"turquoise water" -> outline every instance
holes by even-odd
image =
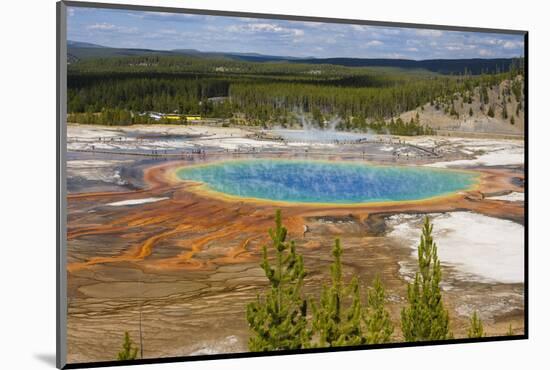
[[[344,204],[342,203],[366,203],[388,201],[418,200],[451,193],[468,188],[475,183],[477,176],[467,172],[421,167],[387,166],[375,166],[362,163],[294,160],[277,160],[259,159],[222,162],[201,166],[183,168],[177,171],[178,177],[183,180],[190,180],[203,183],[211,190],[235,196],[288,202],[323,203]]]

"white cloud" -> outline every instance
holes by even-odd
[[[511,49],[522,48],[523,46],[523,42],[521,42],[507,41],[503,43],[503,47],[506,49]]]
[[[228,31],[233,32],[258,33],[266,33],[287,34],[300,37],[304,35],[304,31],[300,29],[283,27],[277,24],[273,23],[250,23],[243,25],[232,25],[226,28]]]
[[[147,15],[160,17],[169,18],[189,18],[200,17],[200,15],[190,14],[181,13],[177,13],[157,12],[147,11],[142,14]]]
[[[145,13],[148,13],[146,12],[141,13],[133,12],[129,12],[125,14],[128,15],[128,16],[142,19],[145,18]]]
[[[489,57],[494,55],[494,52],[492,50],[484,49],[480,49],[478,52],[479,55],[485,57]]]
[[[316,22],[304,22],[302,25],[309,28],[315,28],[313,29],[321,28],[327,26],[327,24],[326,23]]]
[[[488,45],[496,45],[501,41],[493,38],[486,38],[488,39],[483,39],[482,43]]]
[[[389,36],[393,36],[401,34],[401,30],[403,29],[395,28],[381,28],[379,29],[375,27],[368,27],[372,30],[376,29],[376,32],[383,35]]]
[[[351,25],[351,28],[356,31],[363,32],[368,30],[368,28],[367,26],[359,25],[353,24],[355,25]]]
[[[522,40],[514,40],[494,38],[477,38],[479,39],[474,39],[474,43],[478,45],[483,45],[488,47],[488,48],[497,50],[500,49],[504,49],[508,50],[515,49],[519,49],[523,48],[524,44]]]
[[[422,29],[418,29],[415,33],[420,36],[435,37],[441,37],[443,34],[443,32],[439,30]]]
[[[109,31],[127,34],[132,34],[137,33],[138,30],[137,27],[128,27],[118,26],[108,23],[104,22],[102,23],[97,23],[90,25],[86,27],[88,30],[95,31]]]
[[[90,30],[111,30],[115,29],[116,26],[112,24],[104,23],[94,23],[96,24],[89,25],[87,28]]]
[[[379,46],[384,44],[384,43],[378,40],[373,40],[366,43],[367,46],[376,46],[374,47]]]
[[[407,56],[401,53],[397,53],[393,52],[395,53],[385,53],[380,56],[384,58],[399,59],[406,59],[407,57]]]

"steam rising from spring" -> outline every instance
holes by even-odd
[[[339,131],[336,129],[342,120],[340,117],[334,117],[324,123],[325,129],[320,129],[316,123],[315,123],[302,112],[298,116],[300,120],[302,129],[284,129],[278,128],[271,131],[280,136],[287,141],[292,142],[315,143],[340,143],[365,141],[372,137],[373,135],[369,133],[362,133]]]

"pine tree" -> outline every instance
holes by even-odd
[[[342,251],[340,240],[336,238],[332,253],[334,260],[331,266],[331,286],[323,286],[319,304],[312,303],[313,317],[312,333],[318,339],[318,343],[313,346],[327,347],[357,345],[365,343],[361,328],[361,315],[362,311],[359,292],[359,285],[356,277],[353,278],[349,286],[345,288],[342,278],[342,268],[341,259]]]
[[[513,336],[514,334],[512,327],[512,325],[510,322],[508,330],[506,334],[508,336]]]
[[[367,292],[367,306],[363,317],[366,329],[366,342],[369,344],[385,343],[389,342],[394,329],[388,311],[384,308],[385,300],[385,291],[381,281],[377,276],[373,283],[373,287],[369,288]]]
[[[137,356],[137,354],[138,348],[133,346],[133,342],[131,340],[128,332],[125,332],[123,345],[122,346],[122,350],[119,352],[117,357],[119,361],[126,360],[135,360]]]
[[[485,86],[484,94],[484,98],[483,96],[484,102],[484,103],[486,106],[489,102],[489,94],[487,89]]]
[[[505,102],[503,102],[502,109],[502,117],[505,121],[508,117],[507,106]]]
[[[487,114],[490,117],[494,117],[495,113],[494,114],[494,110],[492,106],[490,106],[488,111]]]
[[[401,313],[401,320],[402,330],[405,340],[409,342],[431,340],[443,340],[452,338],[449,326],[449,316],[447,311],[444,307],[440,288],[441,276],[441,269],[440,262],[437,255],[437,246],[432,237],[432,232],[433,226],[426,217],[424,223],[421,239],[418,249],[418,266],[419,270],[416,274],[413,283],[408,285],[408,306],[404,308]]]
[[[468,330],[468,338],[479,338],[483,337],[484,333],[483,326],[481,320],[477,314],[477,312],[474,312],[474,313],[470,320],[470,327]]]
[[[267,246],[263,246],[263,259],[261,265],[270,284],[270,289],[263,298],[258,296],[256,301],[248,304],[246,316],[250,329],[253,333],[249,339],[248,346],[251,351],[262,351],[292,349],[302,348],[303,344],[309,342],[309,335],[306,325],[307,305],[301,294],[304,278],[306,274],[303,263],[303,257],[297,254],[294,242],[286,242],[287,230],[282,224],[280,210],[277,210],[275,219],[276,227],[268,231],[272,241],[272,246],[275,252],[275,263],[273,267],[268,258]]]
[[[451,116],[455,116],[457,119],[459,116],[459,115],[455,108],[454,103],[455,102],[453,102],[450,109],[450,114]]]
[[[360,297],[360,291],[358,278],[354,276],[351,281],[349,286],[343,290],[348,299],[350,305],[343,309],[343,319],[341,329],[342,334],[335,344],[337,346],[346,346],[364,344],[365,340],[363,335],[361,326],[362,308]]]

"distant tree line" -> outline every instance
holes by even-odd
[[[122,110],[132,114],[150,111],[198,114],[208,117],[227,118],[233,123],[263,126],[297,124],[301,114],[309,115],[321,127],[327,119],[334,117],[348,118],[345,129],[361,129],[363,120],[370,123],[386,120],[430,102],[437,105],[442,104],[456,94],[466,95],[475,89],[494,85],[514,74],[523,73],[516,66],[508,72],[488,75],[474,75],[449,76],[426,72],[376,67],[348,67],[328,65],[241,62],[201,58],[148,56],[143,57],[110,58],[82,61],[70,66],[68,77],[68,113],[99,113],[105,110]],[[90,116],[71,116],[79,121],[86,119],[90,122]],[[127,124],[135,123],[130,118],[135,116],[125,114]],[[515,93],[522,94],[515,84],[512,89]],[[226,97],[216,102],[214,97]],[[359,117],[355,121],[348,117]]]

